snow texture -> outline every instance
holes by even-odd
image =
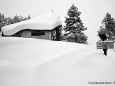
[[[17,32],[24,29],[40,30],[51,30],[58,26],[58,25],[62,25],[62,23],[59,17],[58,18],[54,12],[50,12],[52,13],[48,13],[34,18],[27,20],[17,23],[5,26],[1,28],[1,29],[5,36],[6,35],[12,35]]]
[[[103,55],[103,51],[99,49],[99,50],[96,49],[96,45],[86,45],[74,43],[61,42],[45,40],[36,39],[28,38],[0,37],[0,86],[114,86],[115,84],[103,85],[104,84],[97,85],[99,84],[89,84],[88,82],[93,81],[102,82],[114,82],[115,80],[115,51],[113,50],[108,50],[108,56]]]

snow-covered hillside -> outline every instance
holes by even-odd
[[[42,40],[29,38],[17,38],[11,37],[4,38],[6,37],[0,37],[0,86],[114,86],[115,76],[115,54],[114,50],[108,50],[108,56],[104,56],[102,50],[98,50],[96,49],[96,45],[86,45],[74,43],[60,42],[46,40]],[[90,82],[113,82],[110,84],[90,84]]]

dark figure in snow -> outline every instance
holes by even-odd
[[[103,42],[104,41],[107,39],[107,38],[105,34],[100,34],[99,32],[99,36]],[[107,55],[107,50],[109,49],[105,48],[102,50],[104,51],[104,55]],[[104,46],[106,46],[105,44]]]

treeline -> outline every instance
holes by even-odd
[[[29,14],[27,17],[26,17],[15,15],[13,18],[9,17],[5,17],[4,14],[0,13],[0,30],[1,32],[1,27],[12,24],[23,21],[27,20],[31,18]]]

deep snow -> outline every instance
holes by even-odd
[[[45,40],[43,40],[28,38],[0,37],[0,86],[114,86],[115,84],[98,84],[90,84],[87,82],[94,82],[92,81],[99,82],[114,82],[115,80],[115,51],[113,50],[108,50],[108,56],[104,56],[102,49],[98,50],[96,49],[96,45],[86,45],[74,43],[60,42]]]

